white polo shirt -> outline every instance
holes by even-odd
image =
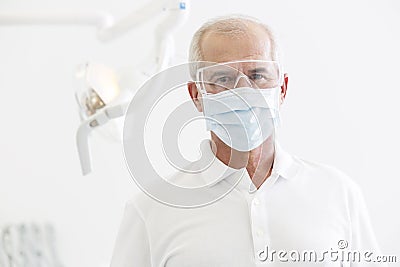
[[[295,266],[388,266],[383,264],[372,263],[380,253],[375,240],[362,194],[358,186],[345,175],[334,168],[302,160],[288,154],[276,145],[273,171],[257,191],[244,168],[240,170],[232,169],[216,181],[214,177],[220,177],[221,171],[228,167],[216,158],[206,172],[194,174],[179,173],[172,178],[174,182],[191,184],[199,181],[216,186],[235,186],[235,175],[245,174],[235,188],[219,201],[203,207],[185,209],[168,206],[153,199],[141,192],[126,205],[125,214],[118,234],[111,265],[113,267],[210,267]],[[202,152],[205,157],[215,157],[209,143],[202,146]]]

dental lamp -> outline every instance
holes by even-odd
[[[156,65],[155,73],[164,69],[168,66],[173,55],[174,45],[172,36],[175,31],[184,24],[188,16],[189,0],[160,0],[152,1],[116,22],[114,17],[107,13],[99,12],[0,12],[0,25],[78,25],[95,27],[98,39],[103,42],[108,42],[124,34],[157,16],[163,15],[163,18],[155,29],[155,49],[154,53]],[[84,82],[84,86],[78,90],[76,97],[80,110],[81,124],[78,129],[76,137],[77,147],[83,176],[91,172],[91,159],[89,145],[89,135],[97,127],[105,124],[114,119],[124,116],[129,102],[129,92],[120,89],[116,75],[110,68],[100,64],[86,63],[77,73],[78,78]],[[139,84],[145,81],[143,80],[137,83]]]
[[[88,174],[91,170],[91,159],[88,140],[91,132],[97,127],[108,123],[110,120],[118,118],[124,115],[126,108],[125,102],[130,98],[124,97],[124,93],[120,88],[117,75],[112,69],[102,64],[94,63],[87,63],[80,66],[76,74],[77,78],[80,83],[76,92],[75,97],[78,104],[81,123],[77,131],[76,137],[77,147],[83,175]]]

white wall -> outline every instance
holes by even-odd
[[[362,187],[370,210],[372,222],[383,252],[400,256],[400,248],[398,244],[400,219],[398,212],[400,177],[398,167],[400,144],[399,139],[399,94],[400,30],[400,6],[398,1],[287,1],[221,1],[199,0],[193,2],[189,21],[177,35],[177,61],[185,61],[190,38],[196,28],[208,18],[229,13],[243,13],[255,16],[272,26],[278,36],[284,55],[285,66],[290,78],[287,100],[283,109],[283,125],[281,141],[286,149],[301,157],[334,165],[351,175]],[[151,23],[109,44],[98,43],[92,29],[71,27],[0,27],[0,89],[2,93],[0,108],[2,123],[0,135],[0,224],[24,221],[48,221],[54,223],[58,232],[60,253],[66,266],[107,266],[126,199],[137,190],[125,167],[121,145],[117,143],[106,143],[97,137],[93,139],[94,173],[86,177],[81,176],[75,145],[75,132],[79,122],[74,97],[74,69],[77,64],[90,60],[106,63],[117,68],[134,65],[140,62],[153,39],[151,32],[155,22]],[[123,16],[148,1],[106,0],[34,1],[1,0],[0,11],[15,10],[106,10],[117,16]]]

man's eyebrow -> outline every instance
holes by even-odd
[[[267,69],[264,67],[260,67],[258,68],[252,69],[247,72],[251,73],[264,72],[267,72]]]

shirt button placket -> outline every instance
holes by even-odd
[[[255,260],[258,261],[258,255],[260,251],[265,249],[265,247],[268,243],[267,228],[266,230],[267,223],[266,219],[267,215],[266,207],[265,207],[260,199],[259,192],[257,192],[254,197],[252,201],[251,210],[251,216],[253,243],[255,256]]]

